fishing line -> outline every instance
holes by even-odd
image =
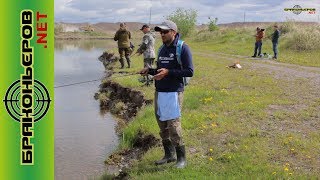
[[[106,79],[104,78],[98,78],[100,79],[95,79],[91,80],[78,82],[67,84],[56,86],[54,87],[55,89],[63,87],[73,86],[75,85],[84,84],[101,80]],[[121,76],[116,76],[111,78],[116,78],[130,76],[135,75],[140,73],[127,73],[129,74],[125,74]]]

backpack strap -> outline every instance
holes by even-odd
[[[183,67],[181,59],[182,48],[184,41],[179,39],[177,45],[176,50],[176,54],[177,60],[180,65],[181,69],[183,69]],[[183,77],[183,82],[184,86],[188,85],[189,83],[190,77]]]
[[[176,55],[178,63],[180,64],[182,70],[181,54],[182,48],[184,41],[179,39],[177,43],[176,51]]]

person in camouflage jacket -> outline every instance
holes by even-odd
[[[130,43],[131,35],[130,31],[127,30],[126,27],[125,23],[120,23],[120,27],[118,31],[116,32],[114,37],[114,41],[118,41],[118,49],[120,56],[120,60],[119,60],[121,65],[120,69],[124,68],[124,57],[126,58],[128,66],[129,69],[130,67]]]
[[[139,49],[137,49],[137,53],[139,54],[143,54],[144,58],[144,68],[152,68],[154,62],[155,56],[155,50],[154,46],[155,42],[155,35],[150,31],[150,27],[146,24],[141,27],[143,28],[139,29],[144,33],[144,35],[142,39],[142,43],[140,45]],[[152,77],[150,76],[145,76],[146,83],[148,86],[150,82]]]

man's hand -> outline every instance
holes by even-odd
[[[158,72],[154,77],[155,80],[160,80],[166,76],[168,75],[169,70],[165,68],[160,68],[162,69],[158,69],[157,72]]]
[[[139,73],[143,76],[146,76],[148,74],[149,68],[145,68],[141,70],[140,71]]]

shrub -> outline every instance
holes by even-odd
[[[55,24],[54,29],[54,34],[58,34],[62,32],[64,32],[64,28],[62,24]]]
[[[290,37],[289,35],[288,38],[287,46],[291,49],[299,51],[310,50],[315,50],[320,49],[320,28],[316,27],[310,27],[308,28],[298,29],[290,33]]]
[[[209,29],[209,31],[214,31],[219,29],[217,25],[218,18],[212,19],[209,17],[209,21],[210,19],[208,27]]]
[[[191,9],[187,10],[181,9],[183,8],[178,8],[178,9],[168,16],[167,15],[167,19],[172,21],[175,22],[178,28],[179,33],[181,33],[183,37],[188,37],[195,28],[196,24],[197,15],[197,11]]]
[[[196,36],[195,35],[193,39],[197,42],[204,42],[208,40],[212,40],[211,41],[217,38],[218,37],[220,37],[220,35],[218,36],[216,32],[217,32],[219,31],[211,32],[207,30],[205,31],[198,32]]]
[[[284,22],[280,28],[280,30],[282,34],[286,34],[290,32],[295,30],[295,22],[293,21],[288,21]]]

